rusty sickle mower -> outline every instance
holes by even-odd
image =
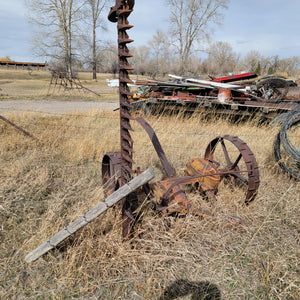
[[[181,187],[188,184],[214,199],[222,178],[226,179],[232,186],[243,185],[245,189],[245,203],[248,204],[253,201],[257,193],[259,185],[259,174],[257,162],[252,152],[245,142],[234,136],[225,135],[217,137],[210,142],[206,149],[203,159],[194,159],[188,163],[183,177],[179,177],[169,162],[153,129],[143,118],[133,118],[131,114],[132,107],[129,100],[131,94],[128,84],[132,83],[129,77],[129,71],[134,70],[127,61],[131,56],[127,44],[132,42],[126,31],[133,27],[128,21],[128,17],[133,10],[135,0],[116,0],[116,5],[111,8],[108,18],[111,22],[117,22],[118,36],[119,76],[120,127],[121,151],[106,153],[102,162],[102,172],[103,182],[106,187],[106,193],[110,194],[128,182],[140,169],[133,170],[133,140],[131,136],[132,128],[130,122],[135,120],[146,131],[160,160],[167,178],[159,182],[144,185],[143,190],[153,203],[155,208],[165,215],[178,215],[191,213],[196,215],[207,216],[212,215],[195,207],[190,203]],[[123,222],[123,237],[129,236],[136,217],[135,212],[138,206],[138,193],[134,192],[121,201]]]

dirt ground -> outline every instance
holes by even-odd
[[[77,112],[77,111],[84,112],[95,110],[101,110],[99,111],[107,110],[111,110],[118,109],[119,105],[118,101],[97,102],[93,101],[79,101],[81,100],[72,101],[46,100],[8,100],[4,101],[0,101],[0,111],[1,113],[9,111],[29,111],[51,113],[55,113],[59,114]]]

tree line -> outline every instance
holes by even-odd
[[[295,76],[300,64],[300,57],[293,57],[281,59],[277,56],[265,57],[256,50],[251,50],[243,56],[235,52],[229,43],[222,41],[211,43],[208,47],[204,47],[203,41],[207,41],[207,35],[212,32],[213,27],[222,23],[224,12],[228,7],[229,0],[164,0],[166,5],[170,7],[169,26],[169,31],[157,30],[145,45],[137,47],[129,47],[133,57],[130,62],[135,69],[136,74],[147,75],[155,78],[170,73],[189,76],[190,75],[208,74],[215,76],[245,71],[252,71],[260,75],[278,73],[284,73],[289,76]],[[101,41],[101,35],[106,28],[108,8],[115,4],[115,0],[26,0],[28,11],[28,20],[33,26],[33,48],[36,56],[45,57],[53,68],[63,68],[70,77],[74,77],[74,70],[79,69],[91,70],[95,80],[98,72],[107,72],[116,74],[118,70],[118,59],[116,41]]]
[[[226,42],[218,41],[213,43],[205,50],[206,54],[206,58],[201,58],[201,55],[194,54],[189,56],[185,63],[184,73],[179,61],[172,47],[171,42],[167,43],[167,38],[159,39],[163,34],[162,32],[157,32],[153,39],[149,41],[147,45],[139,47],[133,49],[134,56],[132,65],[134,66],[137,74],[147,75],[153,78],[170,73],[188,76],[196,76],[200,74],[204,75],[219,76],[230,74],[235,74],[249,71],[257,73],[259,75],[270,75],[275,73],[279,73],[288,76],[295,76],[299,73],[300,61],[300,57],[281,58],[280,60],[279,56],[263,56],[256,50],[251,50],[243,56],[241,54],[234,52],[230,44]],[[113,72],[113,70],[107,70],[103,69],[104,72],[109,71]],[[164,41],[161,45],[159,41]],[[156,46],[152,47],[154,43]]]

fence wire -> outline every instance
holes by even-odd
[[[94,148],[94,156],[90,154],[74,159],[64,159],[62,163],[58,162],[58,167],[62,174],[68,174],[69,170],[76,172],[80,175],[82,171],[88,174],[94,170],[99,178],[99,183],[102,183],[101,174],[102,158],[105,152],[114,151],[120,151],[120,141],[119,114],[101,112],[90,114],[74,114],[66,113],[60,114],[49,112],[40,112],[28,110],[15,110],[0,114],[39,139],[45,139],[52,136],[46,143],[55,144],[48,153],[51,157],[51,151],[58,152],[51,159],[64,154],[67,158],[79,144],[88,144],[88,148]],[[251,125],[246,133],[239,129],[244,125],[234,126],[227,125],[222,130],[218,128],[219,123],[203,121],[203,126],[201,130],[201,121],[196,119],[193,127],[193,119],[183,119],[177,120],[171,117],[151,117],[146,119],[153,127],[171,164],[175,167],[179,175],[184,172],[185,164],[194,157],[202,158],[208,143],[218,135],[231,134],[230,132],[225,132],[228,128],[248,144],[258,161],[261,175],[269,166],[265,162],[272,151],[270,147],[266,150],[266,145],[272,145],[279,128],[257,128]],[[145,131],[136,122],[131,122],[134,130],[132,134],[134,142],[134,157],[135,164],[145,170],[150,164],[157,175],[158,180],[162,179],[162,168],[153,146]],[[68,205],[67,200],[63,197],[58,207],[50,206],[53,211],[53,215],[58,215],[61,220],[62,225],[67,222],[63,207]],[[5,134],[12,135],[18,134],[14,128],[5,123],[0,121],[0,136]],[[77,205],[89,209],[90,203],[82,196],[78,201]],[[8,165],[7,159],[0,156],[0,165]],[[170,123],[174,124],[175,129],[171,127]],[[97,151],[101,144],[102,150]],[[229,155],[232,150],[228,149]],[[24,140],[29,138],[24,136]],[[2,173],[1,177],[6,175]]]
[[[14,109],[1,114],[38,138],[40,136],[51,135],[51,133],[55,133],[56,138],[65,141],[79,141],[86,142],[86,138],[90,140],[94,139],[99,143],[106,140],[109,136],[110,140],[110,146],[117,148],[119,145],[119,114],[114,115],[107,113],[99,112],[91,114],[66,113],[38,112],[40,111]],[[168,125],[172,122],[172,117],[167,118],[159,117],[148,121],[153,127],[163,147],[167,153],[169,147],[175,150],[180,150],[187,154],[192,149],[197,147],[196,143],[199,143],[199,152],[204,152],[206,145],[201,141],[204,139],[209,141],[219,135],[225,135],[219,132],[217,124],[204,123],[205,127],[209,126],[215,130],[205,131],[178,130],[178,127],[174,130],[170,130]],[[247,143],[250,141],[255,141],[262,140],[266,142],[272,143],[275,138],[275,134],[266,135],[265,130],[258,133],[256,127],[250,128],[254,133],[239,133],[238,127],[234,127],[237,136]],[[145,137],[145,131],[140,127],[132,122],[134,130],[132,134],[134,139],[134,147],[141,148],[147,151],[153,148],[151,141],[144,142],[141,137]],[[15,131],[15,129],[0,121],[0,134],[5,130]],[[266,150],[262,144],[259,150],[255,149],[255,154],[259,156],[265,155]],[[194,121],[188,118],[186,121],[180,120],[183,129],[185,123],[189,124]],[[185,141],[186,137],[196,139],[192,144]],[[201,127],[201,121],[197,120],[196,127]],[[168,126],[168,130],[164,130],[165,126]],[[81,124],[81,121],[88,124]],[[51,120],[52,116],[55,119]],[[75,124],[70,123],[75,122]]]

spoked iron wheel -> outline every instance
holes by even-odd
[[[209,160],[216,168],[218,172],[223,173],[222,177],[228,179],[233,189],[240,188],[245,191],[245,203],[248,204],[256,197],[259,185],[259,172],[257,163],[253,153],[244,141],[235,136],[226,135],[222,137],[220,136],[211,141],[205,151],[205,159]]]

